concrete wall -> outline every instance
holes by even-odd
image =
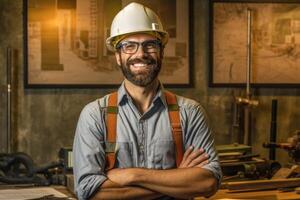
[[[115,89],[24,89],[23,34],[22,0],[0,0],[0,81],[1,85],[5,83],[6,76],[5,65],[6,47],[9,45],[19,51],[13,71],[13,128],[13,151],[23,151],[32,156],[37,163],[49,162],[57,158],[57,153],[60,147],[72,145],[74,132],[79,114],[84,105],[93,100]],[[228,88],[208,88],[208,60],[209,56],[208,47],[208,0],[195,0],[193,8],[194,39],[193,43],[194,47],[193,52],[193,71],[194,87],[186,89],[171,89],[177,93],[197,100],[201,102],[208,112],[215,132],[216,144],[228,144],[236,141],[237,136],[236,131],[232,126],[233,116],[232,112],[233,108],[233,95],[244,95],[244,89]],[[271,110],[271,100],[276,97],[279,101],[278,118],[278,141],[284,141],[295,129],[300,129],[299,125],[300,113],[300,89],[257,89],[253,90],[255,98],[259,100],[260,104],[253,112],[253,140],[254,152],[267,156],[267,151],[261,147],[262,142],[267,140],[270,128]],[[0,119],[0,135],[4,136],[6,128],[5,122],[5,96],[2,90],[0,97],[1,112]],[[287,157],[285,152],[280,151],[279,155],[280,161],[287,161]],[[0,144],[4,144],[2,140]]]

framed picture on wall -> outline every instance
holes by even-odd
[[[121,9],[132,1],[128,0],[49,0],[45,1],[35,0],[24,0],[24,29],[25,41],[24,45],[25,69],[25,88],[89,88],[112,87],[120,85],[123,79],[122,73],[115,60],[115,56],[113,52],[108,51],[105,45],[106,38],[109,37],[111,23],[114,17]],[[171,37],[165,49],[160,78],[161,82],[168,87],[187,87],[191,85],[191,63],[190,65],[191,50],[191,24],[190,26],[191,15],[190,8],[191,0],[134,0],[141,3],[154,10],[160,17],[165,28]]]
[[[248,49],[247,42],[251,34],[251,63],[251,70],[250,82],[252,86],[259,87],[296,87],[300,86],[300,6],[299,1],[289,0],[210,0],[210,47],[210,76],[209,85],[213,87],[241,86],[245,86],[246,82]],[[250,19],[247,10],[251,12]],[[251,25],[249,29],[248,25],[249,19]]]

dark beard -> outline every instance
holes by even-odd
[[[121,58],[121,67],[123,74],[127,80],[136,85],[144,87],[152,83],[157,77],[160,71],[161,67],[161,59],[158,59],[157,61],[149,56],[146,57],[142,59],[130,59],[125,62],[127,63],[123,63]],[[144,63],[153,66],[149,67],[149,70],[143,73],[136,74],[131,71],[130,66],[131,65],[135,63]]]

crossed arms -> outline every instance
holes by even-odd
[[[107,172],[107,176],[108,178],[95,193],[92,198],[93,200],[104,199],[154,199],[165,195],[172,196],[172,197],[185,199],[197,196],[211,196],[217,191],[217,180],[211,172],[203,168],[202,167],[208,163],[208,155],[201,149],[194,150],[191,146],[185,153],[182,161],[180,165],[177,169],[162,170],[158,170],[139,168],[117,169],[113,169]]]

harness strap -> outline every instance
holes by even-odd
[[[175,145],[176,155],[176,164],[178,168],[183,158],[184,148],[183,150],[182,131],[180,120],[179,107],[177,101],[176,95],[168,91],[165,91],[165,95],[168,106],[169,119],[171,124],[172,130],[172,134]]]
[[[105,143],[106,161],[106,170],[109,170],[113,168],[115,164],[115,153],[116,137],[117,117],[118,112],[117,101],[118,97],[116,92],[110,94],[108,99],[107,114],[106,124],[107,134],[107,138]]]
[[[115,153],[116,139],[117,117],[118,112],[117,101],[118,97],[116,92],[110,94],[108,99],[107,114],[106,124],[107,132],[107,139],[105,143],[106,163],[106,170],[110,170],[114,167],[116,158]],[[172,134],[175,145],[176,155],[176,164],[178,168],[183,158],[183,153],[182,130],[180,120],[179,107],[177,102],[176,95],[168,91],[165,91],[165,95],[168,106],[169,119],[171,124],[172,130]]]

